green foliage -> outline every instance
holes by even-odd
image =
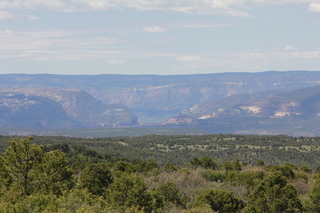
[[[261,167],[263,167],[265,164],[263,160],[258,160],[256,164],[256,166]]]
[[[247,191],[246,195],[248,195],[253,191],[256,186],[260,184],[260,182],[264,179],[265,175],[265,172],[261,171],[252,171],[248,170],[250,171],[236,172],[229,172],[225,180],[226,183],[230,183],[232,187],[233,185],[234,187],[239,186],[243,186],[245,187]]]
[[[178,168],[171,163],[170,162],[168,163],[164,166],[163,170],[168,173],[174,172],[178,170]]]
[[[168,203],[172,203],[178,206],[185,207],[186,202],[186,198],[183,194],[183,193],[179,191],[176,185],[172,182],[167,182],[163,184],[159,186],[160,187],[156,190],[160,193],[158,194],[163,197],[165,202]]]
[[[278,165],[269,165],[266,167],[267,171],[274,172],[279,172],[284,176],[288,178],[294,178],[294,173],[292,169],[292,166],[286,165],[276,166]]]
[[[56,195],[61,195],[64,190],[69,190],[73,188],[75,184],[75,178],[73,175],[73,171],[69,168],[67,160],[64,154],[58,150],[53,151],[44,154],[43,158],[37,168],[37,178],[39,190],[47,192],[51,192]]]
[[[310,192],[309,193],[307,198],[304,203],[306,213],[307,212],[312,213],[316,212],[320,212],[320,179],[318,176],[315,180],[314,184]]]
[[[315,171],[314,173],[318,175],[320,175],[320,166],[318,166]]]
[[[59,151],[55,151],[47,153],[44,152],[43,146],[37,145],[31,143],[32,139],[30,136],[28,139],[14,140],[9,141],[10,145],[0,158],[1,172],[0,172],[2,183],[9,189],[18,191],[22,195],[30,195],[35,192],[42,191],[47,193],[52,192],[57,195],[61,195],[63,190],[70,189],[72,188],[74,183],[73,178],[73,172],[68,168],[67,161],[63,153]]]
[[[241,171],[242,169],[239,159],[235,159],[232,163],[232,170],[237,171]]]
[[[243,201],[239,199],[234,197],[233,193],[230,191],[224,190],[208,189],[206,192],[198,196],[196,201],[195,206],[200,206],[204,204],[209,204],[212,210],[223,213],[226,212],[237,212],[242,209],[245,205]]]
[[[81,172],[80,179],[80,188],[86,188],[91,194],[102,196],[106,191],[113,180],[113,177],[109,168],[105,163],[99,163],[97,164],[90,164]]]
[[[220,156],[218,150],[210,151],[215,155],[201,155],[199,151],[194,156],[191,149],[193,141],[198,138],[197,142],[214,140],[226,147],[228,143],[237,143],[250,137],[246,136],[220,135],[195,137],[191,136],[152,136],[130,138],[124,137],[118,138],[80,139],[60,137],[43,137],[43,144],[51,144],[44,147],[33,143],[40,143],[38,136],[36,140],[13,137],[7,149],[0,157],[0,212],[48,212],[83,213],[122,212],[206,212],[212,211],[227,212],[302,212],[302,206],[299,198],[304,201],[304,212],[319,212],[318,206],[319,194],[319,183],[317,171],[311,176],[312,168],[306,165],[298,167],[292,162],[282,165],[254,166],[248,164],[245,168],[239,159],[244,160],[241,156],[241,149],[234,145],[232,150],[226,148],[231,157],[234,151],[238,152],[237,157],[226,160],[212,156]],[[131,146],[136,144],[142,138],[142,142],[138,147],[146,153],[142,158],[146,160],[139,161],[122,157],[116,153],[112,155],[100,152],[104,149],[110,149],[119,148],[119,153]],[[181,148],[185,154],[184,158],[176,156],[175,162],[179,161],[183,162],[188,158],[189,165],[178,170],[177,164],[169,162],[163,160],[163,156],[174,156]],[[168,144],[165,154],[159,148],[157,157],[153,159],[147,147],[142,146],[153,144]],[[258,150],[254,150],[258,156],[254,163],[261,157]],[[243,204],[242,200],[248,203],[247,207],[242,210]],[[70,165],[77,170],[76,174],[70,169]],[[69,144],[61,144],[60,138]],[[278,137],[285,141],[286,137]],[[184,145],[189,150],[183,150]],[[302,137],[301,141],[308,140]],[[55,145],[55,140],[60,141]],[[152,147],[157,150],[157,145]],[[200,167],[195,170],[189,169]]]
[[[226,179],[226,175],[220,172],[210,171],[212,170],[207,170],[203,172],[202,175],[205,179],[210,181],[217,182],[222,182]]]
[[[157,163],[152,159],[148,159],[145,161],[143,161],[138,164],[138,171],[143,173],[146,174],[152,172],[153,174],[157,174],[159,171],[159,167]]]
[[[121,177],[116,177],[113,182],[110,186],[109,194],[109,198],[114,208],[120,211],[123,211],[128,208],[136,206],[140,209],[144,209],[146,212],[150,212],[152,209],[152,199],[151,195],[147,191],[147,187],[144,181],[141,177],[134,173],[129,174],[127,173],[122,173]]]
[[[311,174],[312,172],[312,168],[310,168],[310,167],[306,165],[302,165],[300,168],[300,170],[304,172],[309,173]]]
[[[226,171],[229,171],[233,169],[232,165],[229,161],[225,161],[222,166]]]
[[[290,137],[283,135],[269,136],[222,134],[214,135],[153,135],[155,134],[136,137],[118,137],[84,138],[53,136],[34,136],[34,143],[45,145],[46,151],[59,149],[65,153],[71,165],[79,161],[78,165],[73,167],[79,171],[85,167],[79,163],[93,162],[91,163],[104,162],[115,162],[120,160],[130,162],[136,164],[149,158],[154,159],[159,166],[163,166],[170,162],[177,166],[182,166],[189,162],[194,157],[198,157],[198,160],[204,156],[208,156],[215,162],[233,161],[238,158],[241,162],[245,161],[254,166],[258,160],[264,161],[265,165],[282,165],[287,162],[298,166],[309,165],[314,171],[320,164],[320,158],[317,156],[320,149],[320,137]],[[0,150],[4,151],[7,146],[7,142],[12,138],[19,140],[23,137],[2,136],[0,139]],[[56,147],[57,143],[60,147]],[[67,147],[62,144],[67,144]]]
[[[259,184],[249,197],[248,205],[245,211],[247,213],[259,213],[292,212],[302,212],[302,205],[298,197],[297,191],[294,186],[289,184],[287,186],[287,181],[285,177],[281,175],[282,174],[278,172],[270,175],[263,181]]]
[[[117,161],[113,166],[113,170],[115,171],[119,171],[124,172],[131,173],[136,171],[136,168],[129,162],[121,161]]]
[[[209,156],[205,156],[201,158],[200,161],[200,166],[206,169],[210,169],[215,170],[217,166],[217,163],[212,160]]]
[[[201,166],[201,161],[196,157],[192,158],[192,160],[190,162],[190,163],[192,167],[192,168],[196,169],[196,168]]]

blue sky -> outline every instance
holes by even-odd
[[[0,73],[27,73],[32,74],[41,73],[64,74],[156,74],[161,75],[236,72],[258,72],[272,70],[284,71],[289,70],[320,70],[320,0],[165,0],[0,0]]]

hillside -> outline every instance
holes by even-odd
[[[119,104],[104,104],[94,98],[87,92],[78,90],[51,88],[44,89],[0,89],[0,127],[30,127],[40,129],[52,129],[57,128],[61,129],[66,128],[83,128],[94,127],[117,126],[137,125],[137,118],[131,111],[129,108]]]
[[[39,75],[11,74],[13,75],[0,75],[0,88],[46,88],[79,89],[87,92],[97,99],[106,104],[122,104],[128,106],[138,117],[140,123],[162,122],[175,115],[182,110],[188,109],[194,105],[236,94],[251,94],[257,92],[276,90],[287,90],[285,91],[314,86],[320,84],[320,72],[294,71],[290,72],[273,72],[251,73],[224,73],[193,75],[178,75],[168,76],[146,75],[54,75],[45,74]]]
[[[317,128],[320,123],[320,86],[316,86],[290,91],[271,91],[259,93],[234,95],[217,100],[211,101],[196,105],[189,109],[181,112],[176,118],[170,119],[165,123],[168,125],[176,124],[177,125],[187,124],[200,127],[201,126],[207,131],[211,133],[220,133],[216,131],[223,131],[223,129],[229,133],[256,134],[285,134],[297,136],[303,135],[310,136],[320,135],[319,129]],[[190,118],[193,118],[195,122],[190,123]],[[179,122],[173,122],[179,118]]]

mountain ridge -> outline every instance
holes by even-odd
[[[105,104],[122,104],[130,108],[139,118],[139,123],[145,123],[162,122],[175,115],[179,112],[200,103],[221,98],[232,95],[237,94],[251,93],[274,90],[291,90],[318,85],[320,84],[320,72],[314,71],[289,71],[285,72],[269,71],[268,72],[252,73],[222,73],[166,76],[156,75],[119,75],[115,74],[89,75],[67,75],[35,74],[31,75],[25,74],[4,74],[0,75],[0,87],[11,88],[41,88],[56,87],[64,89],[79,89],[87,92]]]
[[[320,85],[289,91],[271,91],[260,93],[234,95],[213,101],[209,101],[195,106],[190,109],[181,112],[174,118],[168,120],[163,124],[168,125],[190,125],[194,127],[202,128],[210,133],[220,133],[226,128],[228,133],[243,134],[284,134],[296,136],[315,136],[320,135],[320,130],[318,127],[320,123]],[[192,117],[194,122],[189,122]],[[176,119],[180,122],[175,122]]]
[[[134,125],[138,124],[136,116],[131,111],[128,107],[123,106],[119,104],[112,104],[106,105],[92,97],[90,94],[84,91],[73,89],[46,88],[40,89],[6,89],[2,88],[0,91],[0,109],[1,113],[0,120],[0,126],[5,127],[9,127],[16,126],[20,127],[47,128],[80,128],[113,126]]]

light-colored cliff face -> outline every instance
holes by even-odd
[[[133,114],[129,108],[119,104],[104,104],[94,98],[86,92],[72,89],[67,89],[47,88],[45,89],[0,89],[0,108],[1,112],[0,121],[1,119],[0,126],[23,126],[39,128],[62,128],[85,127],[123,126],[126,125],[137,125],[137,117]]]
[[[252,73],[224,73],[197,75],[155,76],[157,75],[139,75],[135,76],[127,75],[82,75],[76,76],[54,75],[0,75],[0,88],[48,88],[79,89],[87,92],[95,98],[106,104],[121,104],[127,106],[139,114],[139,116],[149,122],[163,121],[181,110],[188,110],[190,107],[210,101],[214,101],[226,97],[241,94],[251,94],[258,92],[276,90],[283,90],[287,91],[307,87],[318,85],[320,84],[320,72],[299,72],[274,72]],[[72,111],[72,101],[68,102],[64,102],[64,106]],[[203,115],[200,108],[196,111]]]
[[[291,91],[272,91],[245,95],[243,94],[230,96],[220,99],[196,105],[188,110],[184,110],[177,115],[175,119],[171,119],[166,122],[166,125],[188,125],[194,128],[201,128],[210,133],[261,134],[286,134],[296,136],[320,136],[320,130],[318,127],[320,124],[320,85]]]

